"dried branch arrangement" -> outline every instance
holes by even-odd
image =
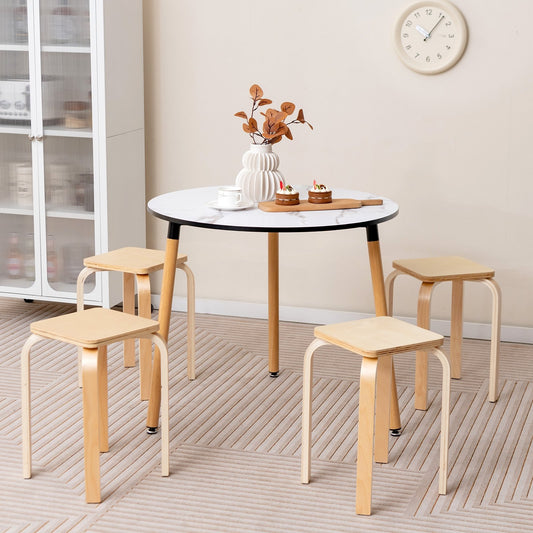
[[[306,124],[312,129],[312,125],[305,120],[304,116],[303,109],[299,110],[296,118],[289,122],[285,122],[288,117],[294,113],[296,106],[290,102],[283,102],[279,111],[270,107],[266,112],[259,111],[265,118],[261,131],[259,130],[257,121],[254,117],[254,113],[261,107],[267,105],[272,104],[272,100],[263,97],[263,90],[259,85],[255,84],[250,87],[250,93],[252,100],[251,112],[249,117],[244,111],[237,112],[234,116],[244,119],[243,130],[250,135],[253,144],[274,144],[280,142],[284,136],[292,141],[293,137],[289,126],[293,124]]]

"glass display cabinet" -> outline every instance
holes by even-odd
[[[142,0],[0,0],[0,296],[75,302],[76,296],[76,279],[85,257],[127,245],[145,246],[144,119],[142,44]],[[121,300],[120,287],[104,274],[86,282],[86,302],[99,305],[112,305]]]

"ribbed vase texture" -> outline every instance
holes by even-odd
[[[268,144],[264,145],[251,144],[249,150],[244,153],[242,160],[244,168],[237,175],[235,184],[241,188],[244,196],[254,202],[260,202],[274,199],[276,190],[279,188],[280,181],[285,183],[283,176],[278,170],[279,162],[279,158],[277,154],[272,151],[272,145]]]

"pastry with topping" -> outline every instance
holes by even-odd
[[[317,204],[332,203],[332,191],[328,187],[323,184],[319,184],[316,180],[313,180],[313,186],[308,192],[308,199],[309,203]]]
[[[299,198],[299,193],[290,185],[286,185],[280,180],[280,188],[276,192],[275,204],[277,205],[288,206],[297,205],[300,203]]]

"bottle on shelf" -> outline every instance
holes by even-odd
[[[49,20],[49,29],[52,42],[59,44],[73,44],[77,39],[76,19],[74,11],[69,5],[69,0],[59,0],[58,4],[52,11]]]
[[[18,3],[14,9],[13,16],[14,14],[14,29],[15,35],[14,35],[16,43],[28,43],[28,24],[27,11],[26,0],[19,0]]]
[[[9,248],[7,260],[7,271],[9,278],[14,279],[20,278],[23,273],[23,259],[22,255],[20,251],[19,240],[19,234],[14,232],[9,234]]]
[[[34,233],[29,233],[26,237],[24,253],[24,275],[26,279],[31,280],[35,280],[35,266],[34,243]]]
[[[47,277],[49,284],[58,280],[58,257],[56,249],[55,240],[52,235],[47,235]]]

